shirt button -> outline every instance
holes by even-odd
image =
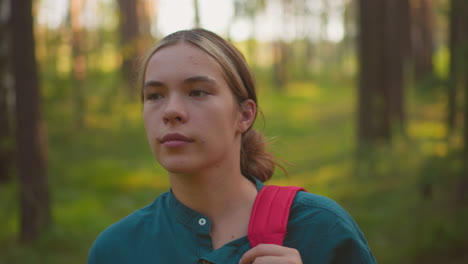
[[[198,225],[204,226],[206,223],[206,219],[204,218],[200,218],[198,222],[200,224]]]

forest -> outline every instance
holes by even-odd
[[[113,223],[151,202],[161,193],[169,190],[169,181],[163,168],[158,166],[150,151],[143,126],[140,87],[136,87],[135,79],[140,59],[159,39],[176,30],[200,27],[210,30],[231,41],[245,56],[255,75],[262,113],[254,125],[271,139],[270,151],[283,161],[287,174],[278,169],[268,184],[301,186],[311,192],[332,198],[349,212],[363,231],[378,263],[390,263],[468,263],[468,0],[96,0],[0,0],[0,264],[19,263],[85,263],[89,249],[100,232]]]

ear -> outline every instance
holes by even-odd
[[[255,120],[257,108],[256,107],[256,103],[251,99],[245,99],[240,105],[240,114],[241,114],[238,125],[238,132],[243,133],[249,129]]]

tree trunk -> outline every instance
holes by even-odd
[[[420,81],[433,74],[433,66],[432,59],[434,48],[434,42],[432,33],[433,23],[433,0],[417,0],[412,2],[411,11],[412,9],[411,34],[411,42],[414,65],[414,75],[416,80]]]
[[[464,141],[463,158],[462,156],[464,167],[463,176],[460,182],[458,189],[457,196],[459,204],[464,205],[468,202],[468,81],[465,75],[465,81],[464,85],[465,91],[464,90],[465,95],[464,102],[465,102],[464,111],[464,128],[463,135]],[[468,51],[465,51],[465,62],[468,62]],[[465,67],[465,71],[468,71],[468,67]],[[468,12],[466,12],[465,15],[468,16]],[[468,27],[468,20],[467,25]],[[467,42],[468,46],[468,40]]]
[[[277,40],[273,42],[273,75],[275,87],[278,91],[284,91],[286,85],[288,81],[288,55],[289,57],[288,50],[288,44],[281,40]]]
[[[85,106],[84,90],[85,88],[85,81],[87,69],[87,63],[84,45],[84,31],[80,19],[81,14],[86,0],[71,0],[70,5],[70,15],[72,31],[72,55],[73,59],[72,64],[72,80],[73,88],[72,88],[75,122],[75,128],[80,129],[84,128]]]
[[[14,83],[16,94],[16,130],[18,161],[18,168],[20,195],[20,223],[20,242],[30,242],[37,238],[41,232],[51,224],[51,214],[46,169],[46,155],[45,128],[42,120],[41,107],[41,98],[35,54],[35,44],[33,32],[32,0],[16,0],[12,2],[12,55]]]
[[[141,29],[142,25],[140,22],[142,22],[144,27],[145,21],[140,21],[138,14],[140,13],[142,19],[145,19],[143,12],[144,7],[140,0],[119,0],[120,18],[120,40],[122,59],[122,67],[121,69],[124,77],[127,82],[128,94],[133,97],[137,95],[137,90],[133,83],[135,75],[135,66],[137,57],[141,54],[140,45],[140,41],[143,36]],[[143,33],[149,35],[149,27],[147,28],[148,32]]]
[[[391,127],[391,132],[397,132],[401,134],[405,134],[404,88],[405,83],[404,76],[404,70],[408,55],[410,45],[409,16],[410,9],[409,0],[386,0],[385,11],[385,24],[386,28],[385,50],[384,54],[386,66],[385,73],[385,82],[388,95]]]
[[[256,14],[254,13],[249,15],[250,29],[250,35],[247,41],[247,45],[246,56],[250,66],[252,70],[255,70],[256,66],[257,43],[256,36]]]
[[[9,20],[10,12],[9,1],[4,0],[0,0],[0,20],[0,129],[0,184],[7,182],[11,179],[12,160],[11,157],[13,153],[13,148],[14,140],[12,136],[11,121],[10,99],[11,87],[9,67],[10,61],[9,62],[10,47],[9,43],[10,39],[10,33],[8,21]]]
[[[197,0],[193,0],[194,16],[194,26],[195,28],[199,28],[201,26],[200,19],[199,5],[199,1]]]
[[[305,76],[310,76],[313,71],[313,69],[314,61],[318,58],[314,58],[317,53],[315,50],[316,43],[314,43],[311,39],[307,38],[304,40],[306,45],[305,52],[303,60],[304,58],[304,70]]]
[[[463,5],[465,4],[465,0],[451,0],[450,27],[450,37],[449,41],[450,51],[450,77],[448,91],[448,106],[447,125],[449,134],[453,134],[456,128],[457,110],[457,101],[456,101],[464,74],[461,64],[463,60],[462,52],[463,48],[462,42],[465,34],[466,36],[466,28],[463,24],[464,15],[463,12]]]
[[[383,19],[384,15],[384,9],[382,1],[370,0],[359,0],[359,30],[360,28],[359,43],[360,71],[358,102],[358,137],[360,149],[373,144],[380,140],[387,141],[390,139],[390,122],[388,108],[388,97],[385,93],[384,74],[384,48],[383,50],[385,35],[383,28],[384,23]]]
[[[460,59],[460,63],[456,65],[458,65],[459,69],[457,72],[459,74],[460,80],[464,87],[464,127],[463,131],[464,145],[463,154],[464,174],[462,179],[459,185],[458,196],[458,200],[461,205],[465,205],[468,201],[468,77],[466,73],[468,72],[468,32],[466,31],[468,28],[468,2],[464,0],[459,0],[459,24],[458,28],[460,29],[459,45],[456,45],[456,49],[459,49]]]
[[[358,144],[361,149],[381,143],[388,144],[391,139],[392,130],[398,127],[403,127],[404,116],[403,99],[403,88],[404,80],[403,76],[404,54],[406,40],[405,27],[408,27],[405,9],[407,5],[406,0],[359,0],[359,26],[360,32],[359,41],[360,73],[358,98]]]

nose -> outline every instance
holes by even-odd
[[[163,114],[162,119],[163,117],[163,122],[166,124],[185,123],[187,120],[187,115],[185,107],[185,105],[182,99],[177,96],[171,96],[167,98],[167,100]]]

